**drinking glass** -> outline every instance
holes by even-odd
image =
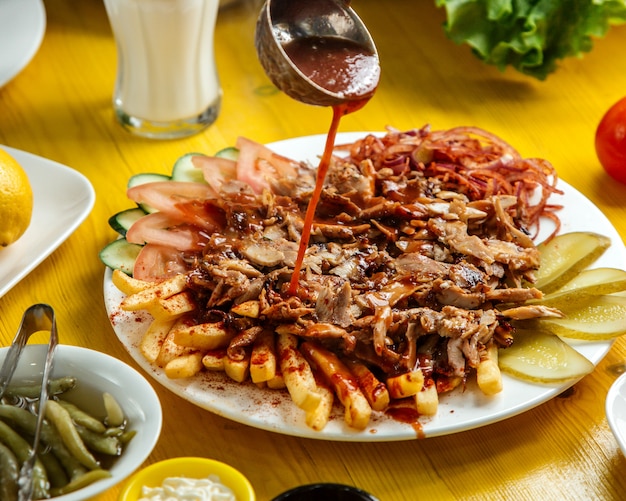
[[[168,139],[186,136],[200,132],[216,120],[220,109],[222,93],[214,57],[214,34],[220,0],[104,0],[105,5],[117,47],[118,62],[117,75],[113,98],[113,106],[116,118],[126,129],[140,136],[161,139]]]

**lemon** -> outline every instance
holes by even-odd
[[[30,224],[33,208],[33,193],[27,174],[15,159],[4,150],[0,148],[0,246],[5,247],[17,241],[24,233]]]

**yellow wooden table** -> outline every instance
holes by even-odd
[[[97,252],[115,236],[106,223],[110,215],[128,206],[124,188],[129,175],[143,171],[169,172],[175,159],[189,151],[213,152],[233,144],[238,134],[265,142],[327,132],[331,110],[302,105],[275,91],[257,61],[253,41],[258,2],[246,0],[220,12],[216,37],[217,61],[224,93],[223,108],[218,121],[204,133],[182,140],[159,142],[132,137],[115,123],[110,103],[116,68],[116,49],[101,0],[46,0],[47,30],[41,48],[27,68],[0,91],[0,142],[68,165],[89,177],[98,197],[92,214],[64,244],[0,300],[0,343],[8,345],[25,308],[36,302],[47,301],[56,308],[62,342],[104,351],[136,367],[114,334],[103,305],[103,268]],[[164,408],[164,431],[148,462],[189,454],[221,459],[242,471],[251,480],[261,501],[296,485],[319,481],[351,483],[378,495],[382,501],[469,499],[626,499],[626,463],[607,425],[604,410],[605,395],[615,376],[607,368],[626,357],[626,340],[619,339],[597,369],[566,394],[521,415],[487,427],[439,438],[389,443],[342,443],[294,438],[251,428],[213,415],[156,386]],[[404,130],[430,123],[435,129],[474,124],[498,134],[518,148],[522,155],[548,158],[556,167],[561,177],[583,193],[605,213],[622,236],[626,236],[626,187],[609,180],[596,160],[593,145],[594,129],[606,109],[626,92],[626,27],[614,28],[585,58],[568,60],[544,83],[508,71],[503,74],[474,58],[467,47],[455,45],[446,38],[441,26],[445,16],[428,0],[362,0],[352,2],[378,43],[383,73],[378,93],[364,109],[343,119],[341,131],[381,129],[388,124]],[[112,489],[97,499],[114,501],[118,489]]]

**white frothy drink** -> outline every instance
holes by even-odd
[[[214,56],[214,31],[220,0],[104,0],[118,50],[118,72],[114,97],[114,107],[121,122],[128,127],[143,127],[161,128],[165,134],[170,126],[176,129],[204,121],[199,128],[203,128],[216,119],[221,99],[221,91]]]

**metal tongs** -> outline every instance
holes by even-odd
[[[44,419],[46,403],[48,399],[48,389],[54,354],[58,341],[55,314],[53,308],[46,304],[36,304],[31,306],[24,312],[19,329],[10,347],[0,370],[0,399],[2,398],[13,376],[23,349],[26,345],[31,335],[39,331],[50,331],[49,340],[43,371],[35,431],[32,445],[28,459],[22,465],[18,479],[18,501],[30,501],[33,493],[33,477],[32,473],[38,449],[42,424]]]

